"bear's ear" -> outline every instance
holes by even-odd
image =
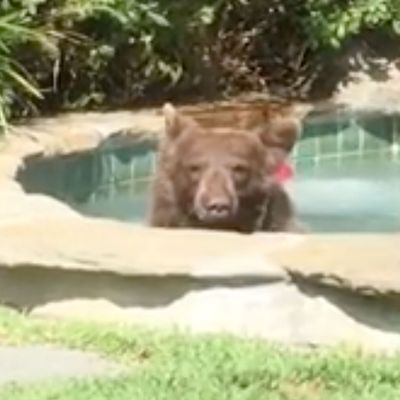
[[[176,109],[171,103],[165,103],[162,109],[165,121],[165,127],[166,133],[168,138],[173,140],[177,138],[184,132],[191,132],[199,129],[198,124],[191,118],[180,114]]]
[[[267,150],[267,164],[273,169],[281,163],[288,155],[292,150],[297,140],[299,139],[301,131],[301,125],[299,121],[295,119],[286,117],[279,117],[272,120],[268,123],[255,130]]]

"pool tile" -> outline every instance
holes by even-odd
[[[107,184],[109,185],[105,185],[99,186],[94,194],[96,199],[98,200],[107,199],[111,198],[114,191],[111,184]]]
[[[106,185],[110,182],[114,180],[115,166],[115,162],[113,159],[112,153],[104,152],[96,153],[96,180],[98,183],[98,185]]]
[[[314,157],[316,152],[316,138],[312,137],[308,137],[310,138],[305,138],[300,141],[297,148],[297,158]]]
[[[317,125],[309,123],[307,120],[303,122],[303,125],[301,134],[301,138],[302,140],[310,138],[315,136],[316,134],[316,126]]]
[[[113,158],[114,168],[114,173],[113,177],[115,182],[121,181],[125,181],[133,178],[133,165],[136,161],[134,157],[130,148],[116,148],[111,153],[111,157]]]
[[[379,151],[385,148],[389,148],[391,144],[390,142],[374,135],[372,135],[368,132],[365,132],[365,149],[366,151],[371,150]]]
[[[139,156],[135,159],[134,170],[134,180],[141,179],[148,179],[152,176],[153,164],[153,158],[151,153],[149,151],[149,153]]]
[[[348,129],[352,127],[354,119],[354,117],[352,113],[342,111],[337,114],[336,117],[337,130],[339,131],[343,131]]]
[[[117,180],[113,183],[112,187],[110,184],[109,189],[110,193],[114,192],[119,193],[128,192],[132,192],[132,189],[134,185],[134,181],[131,179],[126,179],[124,180],[120,179],[122,180]]]
[[[316,120],[308,122],[307,120],[304,124],[305,133],[303,137],[313,137],[332,133],[337,132],[338,128],[338,122],[335,117],[327,118],[322,118],[317,121]]]
[[[400,115],[396,115],[394,116],[393,117],[393,129],[392,142],[397,144],[400,145]]]
[[[331,132],[333,133],[326,134],[320,137],[319,140],[320,145],[319,146],[319,154],[323,156],[328,155],[337,154],[339,150],[339,137],[338,132]]]
[[[365,131],[365,149],[370,150],[377,149],[377,150],[383,147],[388,146],[392,143],[393,137],[394,120],[391,116],[379,115],[369,115],[357,118],[357,124],[364,133]]]
[[[86,153],[88,154],[74,156],[63,160],[60,164],[63,170],[62,173],[62,192],[63,197],[70,197],[77,201],[87,201],[91,194],[96,188],[96,182],[94,174],[94,168],[95,158],[93,153]]]
[[[132,178],[128,177],[124,179],[121,179],[123,178],[117,179],[114,182],[110,184],[110,192],[111,190],[111,184],[112,186],[114,191],[118,191],[116,192],[123,191],[129,191],[134,185],[134,181]]]
[[[315,166],[315,164],[314,157],[311,157],[307,158],[298,158],[295,163],[295,166],[296,170],[300,170],[303,171],[308,170],[312,170]]]
[[[349,125],[349,126],[341,131],[342,137],[342,142],[341,146],[342,152],[348,153],[351,152],[356,152],[359,148],[360,137],[356,126],[352,125]]]

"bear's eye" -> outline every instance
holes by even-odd
[[[241,164],[237,164],[232,167],[232,170],[234,175],[237,180],[244,180],[248,177],[249,173],[249,167],[245,165]]]
[[[194,173],[195,173],[199,172],[201,167],[199,167],[201,166],[197,164],[193,164],[188,166],[189,172]]]
[[[202,168],[200,164],[188,164],[186,168],[192,178],[196,178],[198,177],[200,173]]]

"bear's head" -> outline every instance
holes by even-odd
[[[221,228],[235,226],[243,214],[258,206],[263,200],[270,184],[274,182],[274,172],[283,163],[295,144],[300,132],[300,126],[298,122],[289,118],[278,117],[253,130],[247,130],[227,128],[204,128],[192,118],[179,113],[169,102],[163,108],[166,127],[166,136],[162,152],[163,165],[172,183],[175,199],[180,208],[195,224],[209,228]]]

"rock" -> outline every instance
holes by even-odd
[[[78,213],[74,211],[67,205],[47,196],[39,194],[27,194],[22,191],[19,186],[12,185],[13,181],[9,181],[7,186],[3,184],[0,197],[0,226],[19,223],[24,223],[28,221],[41,220],[39,219],[48,218],[61,217],[68,218],[79,217]]]
[[[389,113],[396,113],[400,112],[400,70],[394,61],[385,66],[384,70],[386,75],[385,79],[374,79],[370,73],[362,70],[354,71],[347,77],[345,81],[339,84],[333,99],[335,103],[345,105],[354,110],[371,111],[379,111]]]
[[[210,232],[191,230],[173,230],[148,228],[102,219],[92,219],[78,216],[71,211],[71,216],[61,208],[54,209],[53,216],[48,218],[36,216],[32,221],[27,222],[27,217],[22,218],[19,223],[0,225],[0,265],[15,268],[26,265],[90,271],[105,271],[127,275],[155,275],[232,276],[237,275],[261,277],[272,279],[286,279],[287,275],[283,269],[269,263],[265,256],[272,248],[289,246],[303,238],[292,235],[261,235],[254,237],[232,233]],[[64,216],[56,215],[58,211]],[[34,209],[39,210],[38,205]]]
[[[113,363],[104,360],[94,354],[71,350],[53,348],[41,346],[19,347],[8,347],[0,346],[0,384],[15,382],[16,383],[30,383],[38,381],[65,378],[79,378],[103,375],[112,376],[123,372],[123,368]],[[40,362],[40,368],[38,368],[38,359]]]
[[[63,272],[59,270],[25,268],[9,270],[8,276],[1,275],[1,293],[12,303],[14,291],[16,305],[29,309],[35,316],[110,323],[121,322],[128,324],[144,324],[153,328],[172,327],[188,330],[194,333],[226,333],[247,337],[255,337],[290,345],[338,345],[345,344],[371,351],[398,352],[400,348],[400,319],[397,307],[382,303],[376,299],[367,299],[356,295],[330,291],[323,288],[305,285],[300,286],[284,281],[272,283],[260,280],[252,281],[217,279],[200,279],[150,276],[138,277],[76,271]]]
[[[351,235],[311,235],[306,240],[294,247],[288,248],[282,251],[278,251],[269,255],[272,261],[286,268],[292,273],[315,282],[345,288],[365,294],[388,295],[400,295],[400,254],[399,250],[400,240],[400,234],[391,234],[383,235],[371,234]]]

